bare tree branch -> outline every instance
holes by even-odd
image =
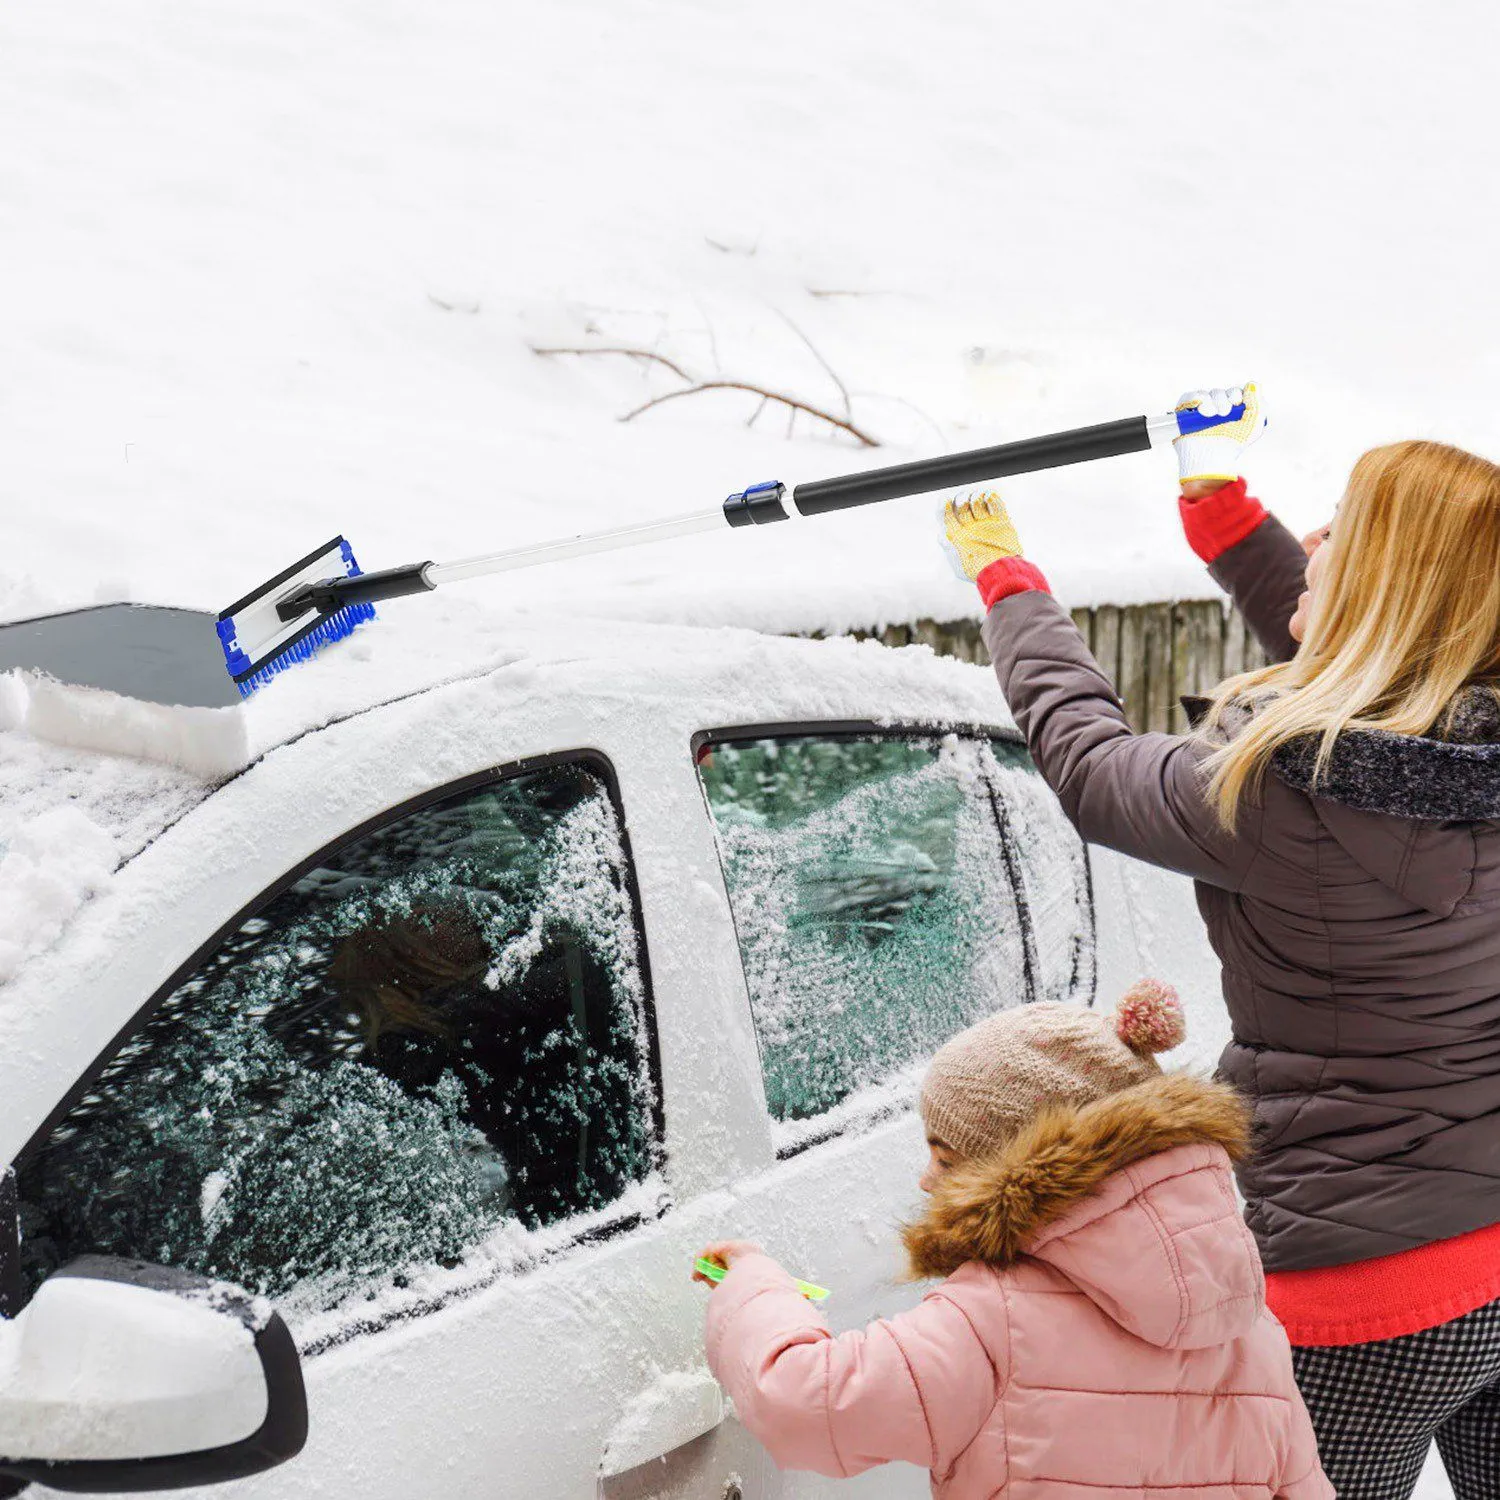
[[[742,247],[723,243],[705,235],[704,240],[707,245],[722,253],[729,254],[740,254],[749,257],[755,256],[758,251],[758,241],[748,250]]]
[[[814,349],[814,353],[828,370],[844,397],[846,415],[842,417],[800,400],[749,382],[719,379],[698,382],[674,361],[653,351],[630,347],[546,347],[530,346],[535,354],[554,356],[616,355],[656,363],[668,369],[684,382],[684,389],[668,392],[652,398],[626,413],[620,420],[629,421],[653,407],[670,400],[711,390],[739,390],[762,398],[747,424],[751,426],[769,402],[788,408],[790,425],[799,411],[847,433],[864,447],[880,447],[879,441],[853,423],[847,390]]]
[[[865,399],[890,402],[904,406],[922,419],[930,426],[940,443],[947,444],[948,436],[937,422],[929,413],[906,398],[888,395],[882,392],[861,390],[853,393]]]
[[[699,296],[695,292],[694,301],[702,318],[709,342],[711,358],[715,375],[722,373],[716,334],[713,324]]]
[[[913,294],[897,288],[865,287],[866,288],[817,287],[807,286],[808,295],[818,299],[882,297],[909,297]]]
[[[852,410],[849,393],[843,382],[830,364],[800,327],[783,311],[776,309],[778,315],[805,345],[839,390],[843,401],[844,415],[846,420],[852,419]]]
[[[664,393],[647,401],[624,415],[620,420],[629,421],[648,410],[671,400],[712,390],[739,390],[761,397],[763,402],[773,402],[786,406],[794,418],[797,411],[816,418],[854,437],[861,445],[872,448],[880,446],[879,442],[851,422],[807,403],[751,383],[731,380],[716,380],[691,384],[686,389]]]
[[[653,351],[634,348],[600,346],[572,348],[530,346],[535,354],[547,356],[560,355],[618,355],[659,364],[667,368],[686,383],[692,384],[694,379],[672,360]]]

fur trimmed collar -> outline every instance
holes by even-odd
[[[1270,762],[1278,778],[1299,791],[1359,810],[1415,820],[1440,821],[1474,821],[1500,818],[1500,704],[1491,690],[1469,686],[1456,698],[1451,719],[1442,735],[1408,735],[1379,730],[1348,729],[1338,737],[1330,764],[1322,777],[1313,779],[1317,740],[1310,736],[1280,747]],[[1181,704],[1195,728],[1202,721],[1211,700],[1185,696]],[[1229,718],[1225,728],[1231,736],[1250,711],[1241,708],[1239,718]]]
[[[923,1218],[903,1228],[902,1235],[913,1278],[946,1277],[971,1260],[1002,1268],[1015,1264],[1035,1236],[1123,1168],[1150,1156],[1183,1145],[1219,1145],[1236,1161],[1248,1151],[1249,1116],[1246,1104],[1232,1088],[1182,1073],[1157,1077],[1084,1106],[1056,1108],[1040,1116],[996,1154],[955,1167],[938,1182]]]

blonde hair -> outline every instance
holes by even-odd
[[[1446,732],[1459,690],[1472,683],[1496,690],[1500,672],[1500,465],[1437,442],[1414,440],[1371,449],[1355,464],[1333,529],[1333,546],[1309,612],[1302,642],[1293,660],[1232,677],[1220,685],[1199,733],[1218,747],[1206,761],[1210,801],[1225,829],[1233,829],[1243,798],[1256,795],[1277,749],[1300,737],[1319,735],[1313,784],[1327,771],[1341,730],[1376,729],[1411,735]],[[1232,704],[1256,709],[1244,728],[1222,745],[1214,733]]]

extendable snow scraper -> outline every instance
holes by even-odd
[[[344,637],[373,614],[375,601],[430,591],[446,583],[720,529],[769,524],[789,519],[788,502],[797,516],[808,517],[932,491],[1146,450],[1185,435],[1239,420],[1245,411],[1242,404],[1215,418],[1189,408],[1153,417],[1142,416],[925,460],[803,483],[790,490],[777,480],[753,485],[710,509],[444,563],[429,561],[366,573],[360,570],[348,542],[340,536],[287,569],[221,613],[218,628],[228,671],[244,697],[285,668],[311,656],[319,646]]]

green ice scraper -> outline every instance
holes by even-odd
[[[721,1282],[727,1273],[725,1268],[705,1258],[698,1258],[695,1262],[695,1269],[715,1283]],[[829,1289],[799,1280],[795,1280],[796,1289],[810,1301],[821,1302],[830,1295]]]

